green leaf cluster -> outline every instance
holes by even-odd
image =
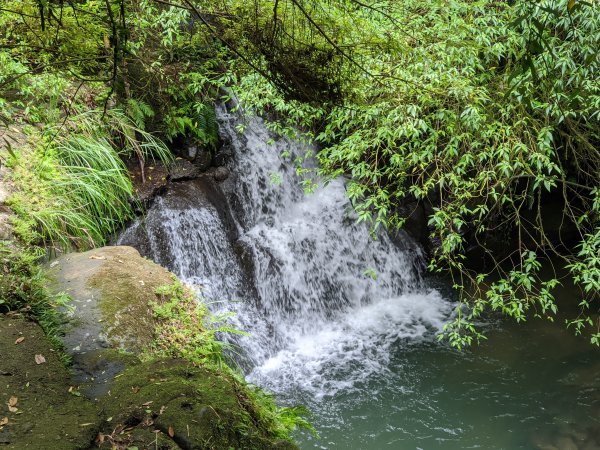
[[[600,40],[600,12],[598,4],[557,0],[504,2],[455,0],[443,3],[422,1],[363,3],[351,1],[309,2],[291,1],[259,2],[259,24],[267,30],[274,27],[285,37],[289,53],[325,46],[337,50],[336,69],[343,74],[326,82],[336,84],[338,95],[291,96],[275,82],[275,89],[251,73],[240,84],[240,95],[245,105],[267,114],[287,134],[299,129],[322,146],[318,156],[322,178],[348,177],[347,191],[361,221],[368,221],[374,227],[400,228],[406,221],[404,204],[421,203],[429,214],[428,225],[434,248],[428,269],[449,274],[462,299],[454,320],[443,333],[458,348],[482,336],[474,324],[485,311],[498,311],[521,322],[532,316],[554,318],[558,309],[552,293],[565,270],[581,292],[582,316],[573,322],[581,332],[584,326],[594,324],[591,303],[598,294],[598,210],[597,187],[600,183],[600,60],[597,53]],[[566,243],[548,229],[548,215],[554,213],[561,215],[564,228],[572,228],[579,238]],[[467,256],[474,246],[491,262],[485,267],[473,267]],[[274,56],[263,52],[264,69],[269,72]],[[302,56],[288,61],[293,69],[308,63]],[[558,266],[550,278],[541,273]],[[492,236],[508,245],[494,246]],[[295,80],[284,78],[293,91]]]

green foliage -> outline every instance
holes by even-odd
[[[110,35],[108,28],[108,17],[104,2],[91,1],[68,4],[64,2],[28,0],[4,0],[0,13],[0,49],[9,49],[16,59],[24,63],[33,64],[38,68],[52,67],[61,70],[65,69],[78,76],[93,73],[104,68],[109,54],[106,43]]]
[[[421,202],[432,211],[428,219],[432,242],[436,244],[428,269],[451,274],[461,299],[454,322],[442,333],[458,348],[482,336],[474,324],[485,311],[498,311],[521,322],[532,316],[553,318],[558,310],[551,292],[560,279],[540,275],[556,256],[582,290],[582,316],[572,323],[580,333],[584,326],[593,324],[589,306],[599,291],[597,222],[600,212],[596,189],[600,181],[600,62],[597,51],[600,38],[600,15],[597,2],[588,3],[557,0],[511,3],[455,1],[441,4],[417,0],[370,5],[341,1],[313,4],[291,0],[265,3],[258,13],[266,31],[276,26],[280,35],[287,33],[288,54],[301,53],[288,64],[315,64],[302,58],[303,48],[335,47],[344,58],[334,60],[341,75],[325,81],[336,85],[339,97],[291,95],[306,102],[290,101],[289,89],[299,89],[292,78],[282,81],[291,85],[281,93],[251,73],[242,80],[240,96],[245,105],[267,112],[284,134],[293,134],[298,126],[323,147],[318,156],[321,166],[320,175],[328,179],[344,175],[350,177],[347,190],[361,221],[394,229],[405,224],[401,206],[406,202]],[[576,253],[546,228],[546,217],[557,202],[561,205],[563,220],[582,237]],[[474,269],[467,259],[467,250],[476,245],[491,262],[489,271]],[[494,234],[510,243],[498,249],[488,237]],[[263,53],[267,70],[280,55]],[[311,21],[303,14],[302,7],[310,8]]]
[[[101,111],[91,111],[72,118],[66,127],[52,128],[42,136],[33,135],[34,147],[21,148],[10,163],[12,167],[12,180],[18,190],[9,200],[9,205],[17,215],[15,227],[18,236],[26,243],[77,247],[84,248],[103,243],[107,237],[119,230],[127,221],[133,218],[133,188],[122,157],[135,154],[142,162],[148,158],[158,158],[167,163],[171,157],[164,144],[134,126],[122,112],[112,109],[103,120]]]
[[[9,205],[18,216],[15,223],[17,233],[25,242],[84,247],[103,242],[105,236],[114,231],[127,220],[132,218],[129,200],[132,194],[132,187],[123,163],[108,143],[84,138],[78,136],[66,141],[51,152],[39,147],[34,153],[19,153],[14,165],[13,180],[19,189],[9,200]]]
[[[157,351],[170,356],[180,357],[201,365],[211,365],[221,369],[228,367],[223,350],[227,347],[227,343],[217,340],[218,333],[224,333],[245,334],[227,325],[227,316],[210,314],[206,305],[200,302],[193,291],[174,278],[173,284],[161,287],[156,291],[163,299],[159,302],[155,302],[151,305],[159,324],[156,334],[157,338],[156,343]]]
[[[77,91],[81,95],[91,96],[93,91],[89,88],[83,89],[78,89],[66,78],[59,74],[48,72],[43,72],[36,74],[30,74],[28,68],[8,52],[0,50],[0,112],[13,122],[25,122],[33,124],[40,123],[52,125],[59,122],[67,111],[74,112],[83,103],[77,104],[73,101]]]
[[[239,396],[252,405],[251,410],[257,411],[259,415],[256,419],[259,423],[261,429],[281,439],[291,440],[290,433],[299,426],[314,432],[313,426],[304,418],[308,413],[303,407],[283,408],[277,406],[272,396],[257,387],[248,384],[241,373],[232,369],[225,356],[224,350],[233,350],[227,343],[217,339],[218,334],[246,334],[228,325],[227,320],[229,315],[215,315],[210,313],[207,307],[190,288],[183,285],[177,278],[173,276],[173,283],[159,288],[155,292],[161,296],[161,300],[150,303],[158,323],[155,334],[154,346],[147,357],[165,356],[182,358],[198,365],[214,368],[231,378],[231,382],[235,385]]]
[[[88,92],[90,87],[95,89],[94,95],[86,95],[87,107],[75,112],[99,107],[105,111],[115,98],[138,129],[158,132],[162,138],[170,141],[182,137],[192,137],[207,147],[214,147],[218,140],[212,101],[219,96],[219,89],[231,82],[231,74],[226,68],[226,52],[211,36],[199,31],[188,9],[169,7],[153,1],[112,0],[105,2],[90,0],[74,3],[49,1],[42,8],[37,0],[11,1],[0,12],[0,25],[5,31],[0,34],[0,63],[0,84],[0,112],[7,101],[24,110],[28,122],[56,122],[65,112],[70,115],[80,88]],[[81,82],[76,89],[68,89],[75,79]]]
[[[151,106],[153,113],[148,121],[150,128],[157,131],[168,142],[184,137],[190,137],[209,148],[214,149],[218,142],[217,125],[213,101],[220,96],[220,89],[232,82],[232,73],[228,70],[227,53],[222,46],[203,30],[187,9],[164,6],[151,1],[132,4],[131,36],[128,42],[127,71],[123,75],[129,87],[129,95],[138,101]]]

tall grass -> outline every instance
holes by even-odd
[[[119,110],[111,110],[107,114],[94,110],[74,117],[64,126],[51,130],[52,136],[48,142],[34,150],[22,149],[13,165],[15,174],[14,180],[18,190],[11,200],[11,205],[17,214],[16,231],[25,242],[35,242],[62,247],[88,248],[100,244],[132,218],[135,203],[133,187],[123,158],[137,156],[143,169],[145,160],[160,160],[168,164],[172,158],[168,149],[161,141],[137,127]]]
[[[172,155],[164,143],[140,127],[120,109],[113,109],[105,112],[98,110],[90,110],[75,117],[71,124],[72,132],[98,140],[106,139],[114,149],[118,149],[119,155],[130,156],[134,154],[143,163],[149,160],[154,161],[158,160],[167,164],[172,160]]]

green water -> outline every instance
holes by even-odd
[[[307,434],[298,435],[303,449],[343,449],[553,449],[600,449],[600,351],[583,338],[574,336],[561,325],[535,320],[522,325],[496,320],[486,326],[488,340],[466,351],[456,351],[427,337],[417,340],[400,339],[395,343],[383,368],[350,388],[320,398],[298,386],[278,394],[285,403],[303,403],[313,411],[312,419],[321,438],[317,439]],[[331,371],[339,383],[352,373]],[[562,297],[570,297],[569,292],[562,291]]]

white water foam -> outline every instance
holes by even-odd
[[[121,243],[137,246],[146,255],[164,264],[189,283],[200,283],[207,287],[204,294],[216,310],[235,310],[234,326],[249,332],[250,336],[235,339],[249,361],[249,380],[276,391],[302,389],[319,398],[352,389],[373,374],[384,371],[395,343],[402,339],[413,340],[432,335],[439,330],[452,306],[438,294],[423,287],[418,274],[421,261],[420,251],[407,236],[401,236],[400,245],[383,232],[372,238],[367,225],[358,223],[345,193],[343,180],[337,180],[305,196],[291,159],[306,150],[298,143],[274,139],[260,119],[254,118],[247,123],[243,135],[237,131],[241,118],[222,107],[218,111],[222,137],[233,154],[229,167],[233,175],[222,188],[223,201],[211,197],[200,184],[175,188],[153,206],[144,223],[139,222],[122,236]],[[274,174],[281,180],[280,184],[271,182]],[[224,223],[224,216],[231,217],[230,224]],[[284,151],[292,157],[282,157]],[[150,241],[141,246],[140,240]]]
[[[340,391],[351,392],[375,374],[382,375],[387,369],[391,353],[399,340],[416,340],[440,330],[450,310],[450,305],[435,291],[419,293],[410,293],[394,298],[381,299],[368,305],[355,307],[345,311],[333,320],[325,321],[312,326],[313,332],[298,334],[290,333],[290,340],[286,348],[267,360],[249,375],[250,381],[276,392],[299,388],[319,399],[334,395]]]

